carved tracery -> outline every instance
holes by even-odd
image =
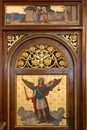
[[[24,36],[23,34],[7,34],[7,52],[8,50],[8,53],[11,48],[18,40]]]
[[[61,34],[58,35],[68,41],[73,48],[76,53],[78,49],[78,41],[77,43],[78,39],[78,35],[76,34],[70,34],[72,33],[68,34],[65,33]],[[25,35],[23,34],[7,34],[7,49],[8,53],[9,51],[14,44]]]
[[[78,41],[78,35],[76,34],[60,34],[60,36],[67,40],[69,43],[73,48],[76,53],[78,49],[78,44],[77,39]]]
[[[16,63],[16,67],[19,68],[67,68],[67,62],[65,56],[60,50],[53,46],[48,44],[43,44],[43,43],[41,44],[37,44],[30,47],[24,50],[18,57]]]

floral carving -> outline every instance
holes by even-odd
[[[8,50],[8,53],[11,48],[15,43],[16,42],[25,35],[19,34],[8,34],[7,37],[7,52]]]
[[[65,56],[62,52],[53,46],[52,46],[45,44],[41,43],[43,44],[39,44],[39,45],[37,44],[28,48],[21,53],[18,57],[17,59],[16,66],[18,68],[67,68],[67,64]]]
[[[77,40],[78,38],[77,34],[60,34],[60,36],[61,36],[68,41],[75,51],[76,53],[77,51],[77,42],[78,44]]]

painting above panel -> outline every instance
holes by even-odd
[[[67,122],[65,118],[67,117],[67,111],[68,111],[66,95],[67,93],[67,76],[65,75],[17,75],[16,78],[17,83],[16,94],[16,126],[55,126],[67,126]],[[43,84],[43,85],[40,84],[44,83]]]
[[[19,6],[13,5],[6,5],[5,8],[5,25],[70,25],[77,24],[75,25],[79,24],[79,6],[77,5],[23,5]]]

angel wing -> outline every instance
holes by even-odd
[[[47,83],[47,87],[50,91],[51,90],[55,87],[57,86],[55,85],[57,85],[61,82],[62,78],[58,79],[55,79]]]
[[[28,85],[26,86],[32,90],[36,89],[35,88],[34,83],[31,82],[24,79],[21,80],[26,84],[24,85]]]

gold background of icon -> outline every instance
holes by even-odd
[[[56,110],[60,107],[64,108],[65,113],[64,115],[66,118],[67,108],[66,104],[67,100],[66,102],[67,98],[66,100],[67,88],[67,76],[65,75],[18,75],[16,76],[17,80],[17,84],[16,93],[17,93],[16,97],[17,95],[16,100],[17,104],[15,105],[17,106],[16,111],[16,125],[19,126],[21,125],[22,126],[24,125],[17,113],[18,110],[22,105],[25,109],[26,110],[34,111],[33,106],[32,100],[27,101],[26,98],[25,92],[24,89],[24,85],[26,88],[27,94],[30,98],[32,95],[33,91],[29,88],[23,83],[22,78],[29,81],[33,82],[35,85],[35,87],[38,83],[38,79],[41,77],[44,78],[45,84],[47,84],[47,82],[48,82],[54,79],[54,78],[57,79],[62,78],[61,82],[51,91],[49,93],[46,97],[47,99],[50,111]],[[60,123],[59,125],[66,125],[66,120],[63,119]]]

